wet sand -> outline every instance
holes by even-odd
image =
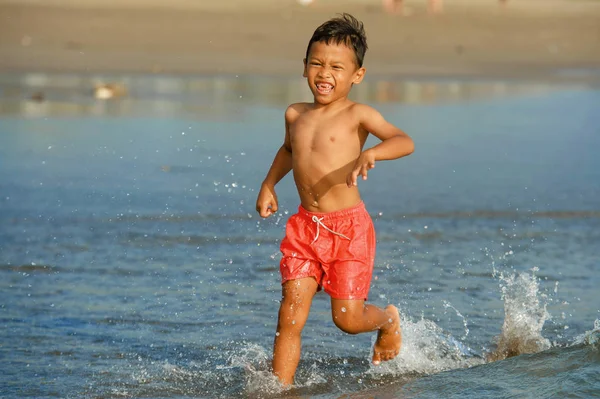
[[[222,0],[218,2],[183,0],[170,1],[168,7],[158,0],[79,0],[76,6],[66,0],[0,0],[0,72],[16,71],[192,74],[250,74],[300,76],[307,42],[317,25],[339,12],[351,12],[366,23],[369,47],[365,65],[370,76],[443,76],[462,77],[482,76],[581,79],[599,74],[584,72],[600,70],[600,2],[589,0],[514,0],[502,8],[496,0],[454,0],[445,2],[443,12],[428,13],[425,0],[405,0],[404,15],[385,13],[378,0],[320,0],[309,6],[302,6],[292,0]],[[574,69],[585,73],[556,74],[563,69]]]

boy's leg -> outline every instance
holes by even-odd
[[[388,305],[385,310],[370,304],[365,304],[363,300],[346,300],[331,298],[332,312],[333,321],[341,330],[350,334],[355,334],[378,330],[378,335],[374,347],[373,364],[378,364],[382,361],[390,360],[399,354],[401,343],[401,333],[399,312],[396,307],[392,305]]]
[[[300,359],[301,339],[301,333],[308,317],[313,297],[317,291],[318,285],[314,278],[310,277],[285,282],[282,287],[282,291],[283,297],[280,306],[277,330],[274,343],[273,362],[273,372],[283,384],[288,385],[293,384],[294,380],[294,375]]]

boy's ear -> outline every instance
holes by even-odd
[[[305,57],[303,60],[304,69],[303,70],[303,77],[306,78],[307,76],[307,60]]]
[[[357,84],[361,82],[363,79],[366,72],[366,68],[362,67],[356,71],[354,78],[352,82],[353,84]]]

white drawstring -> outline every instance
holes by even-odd
[[[312,221],[316,223],[317,224],[317,228],[315,237],[311,244],[315,242],[318,239],[319,235],[319,226],[321,226],[328,231],[334,234],[344,238],[348,240],[351,240],[348,237],[340,233],[334,231],[327,227],[322,221],[324,217],[319,218],[315,215],[312,216]]]

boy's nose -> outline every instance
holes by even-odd
[[[329,68],[325,67],[320,69],[319,68],[318,77],[326,77],[330,76],[330,72]]]

